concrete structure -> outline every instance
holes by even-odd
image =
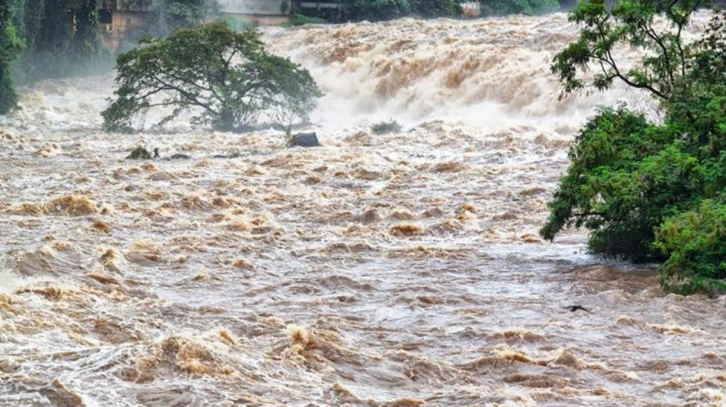
[[[138,0],[134,2],[119,0],[103,0],[99,16],[99,25],[101,32],[101,38],[104,46],[113,50],[118,49],[123,39],[125,34],[131,31],[145,29],[151,8],[152,4],[152,0]]]
[[[102,40],[105,46],[115,50],[121,45],[125,36],[135,37],[134,30],[143,30],[146,26],[151,13],[155,10],[155,5],[159,0],[103,0],[100,16],[100,27],[102,34]],[[218,0],[221,14],[231,16],[245,20],[255,25],[271,25],[278,24],[287,20],[287,13],[282,12],[282,2],[287,1],[287,10],[290,10],[290,0]]]
[[[277,16],[284,15],[281,11],[281,5],[283,0],[217,0],[219,4],[221,12],[225,14],[240,15],[272,15]],[[289,10],[289,2],[287,8]]]
[[[217,0],[220,7],[220,12],[224,15],[229,15],[246,20],[256,25],[274,25],[286,21],[288,17],[287,12],[290,8],[289,0]],[[285,12],[283,12],[282,2],[286,2]]]

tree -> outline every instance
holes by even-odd
[[[13,23],[12,0],[0,0],[0,114],[6,114],[16,107],[17,101],[17,95],[13,87],[11,75],[11,64],[18,56],[22,48],[22,41],[19,37]]]
[[[549,206],[551,215],[539,233],[550,241],[566,226],[585,227],[590,231],[589,248],[594,253],[633,260],[663,260],[661,282],[668,290],[690,293],[701,290],[714,294],[726,291],[726,265],[724,257],[726,198],[726,33],[723,14],[717,14],[700,40],[690,44],[684,44],[682,32],[700,2],[696,0],[675,0],[665,3],[649,0],[621,1],[608,8],[601,0],[580,2],[570,14],[570,19],[583,25],[579,38],[555,55],[551,68],[563,84],[564,96],[588,85],[605,90],[617,80],[648,92],[659,102],[663,116],[662,124],[649,123],[642,115],[624,108],[603,108],[587,122],[576,138],[569,151],[570,164]],[[618,46],[636,47],[642,51],[640,63],[625,67],[614,55]],[[661,13],[670,24],[666,29],[657,29],[653,19]],[[587,83],[581,73],[594,64],[598,72]]]
[[[322,93],[308,71],[288,59],[270,54],[266,51],[256,31],[233,32],[224,22],[214,22],[197,29],[182,28],[165,38],[147,38],[136,48],[118,56],[115,99],[103,113],[104,128],[110,131],[131,131],[131,119],[151,108],[166,107],[173,109],[159,124],[165,123],[183,112],[193,110],[192,122],[202,124],[209,124],[215,129],[225,131],[239,131],[254,125],[261,118],[287,124],[296,119],[306,121]]]

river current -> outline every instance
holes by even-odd
[[[229,406],[233,405],[498,406],[723,406],[726,402],[726,300],[663,294],[654,268],[607,261],[586,254],[584,231],[568,231],[551,244],[536,235],[547,216],[546,204],[567,164],[567,148],[595,105],[625,103],[655,116],[650,99],[619,86],[605,93],[576,95],[560,100],[560,88],[547,67],[554,52],[576,37],[576,29],[561,13],[549,16],[474,20],[416,20],[265,30],[264,38],[270,49],[307,66],[326,94],[312,120],[323,146],[315,149],[288,148],[280,131],[235,134],[196,129],[182,119],[163,129],[147,128],[132,136],[100,132],[100,114],[113,90],[113,76],[43,81],[22,90],[22,110],[0,124],[0,406]],[[160,148],[161,160],[125,160],[125,156],[138,145]],[[397,134],[376,135],[368,128],[373,122],[396,118],[404,128]],[[695,33],[707,23],[708,15],[698,14],[691,29]],[[190,160],[164,160],[176,152],[190,155]],[[569,311],[577,303],[589,311]]]

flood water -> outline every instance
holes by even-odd
[[[285,148],[283,135],[273,130],[241,135],[196,129],[181,120],[162,130],[150,128],[132,136],[101,133],[99,114],[113,90],[113,76],[40,82],[23,90],[21,112],[0,124],[0,406],[229,406],[233,405],[500,406],[722,406],[726,401],[726,299],[665,295],[659,288],[655,269],[605,261],[586,254],[584,232],[570,230],[553,243],[541,241],[536,233],[547,217],[546,205],[567,162],[567,146],[595,105],[621,102],[654,113],[646,97],[618,87],[604,94],[580,95],[558,102],[559,86],[547,70],[553,53],[575,37],[576,29],[560,14],[544,17],[468,21],[432,20],[266,30],[265,39],[271,49],[306,65],[326,93],[313,117],[323,148]],[[162,157],[183,152],[191,160],[124,160],[137,145],[160,148]],[[375,135],[369,124],[391,118],[405,125],[399,134]],[[697,31],[709,18],[699,14],[692,30]],[[236,159],[213,158],[219,154],[240,154]],[[579,303],[590,312],[565,309]]]

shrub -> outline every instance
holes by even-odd
[[[705,199],[693,210],[682,212],[665,220],[657,230],[655,247],[661,250],[668,258],[662,266],[661,283],[670,290],[684,294],[689,294],[701,291],[713,296],[726,292],[726,242],[726,203],[723,199],[717,200]]]
[[[383,134],[396,133],[402,131],[402,126],[395,120],[392,119],[388,121],[384,121],[376,123],[371,126],[371,131],[375,134]]]

